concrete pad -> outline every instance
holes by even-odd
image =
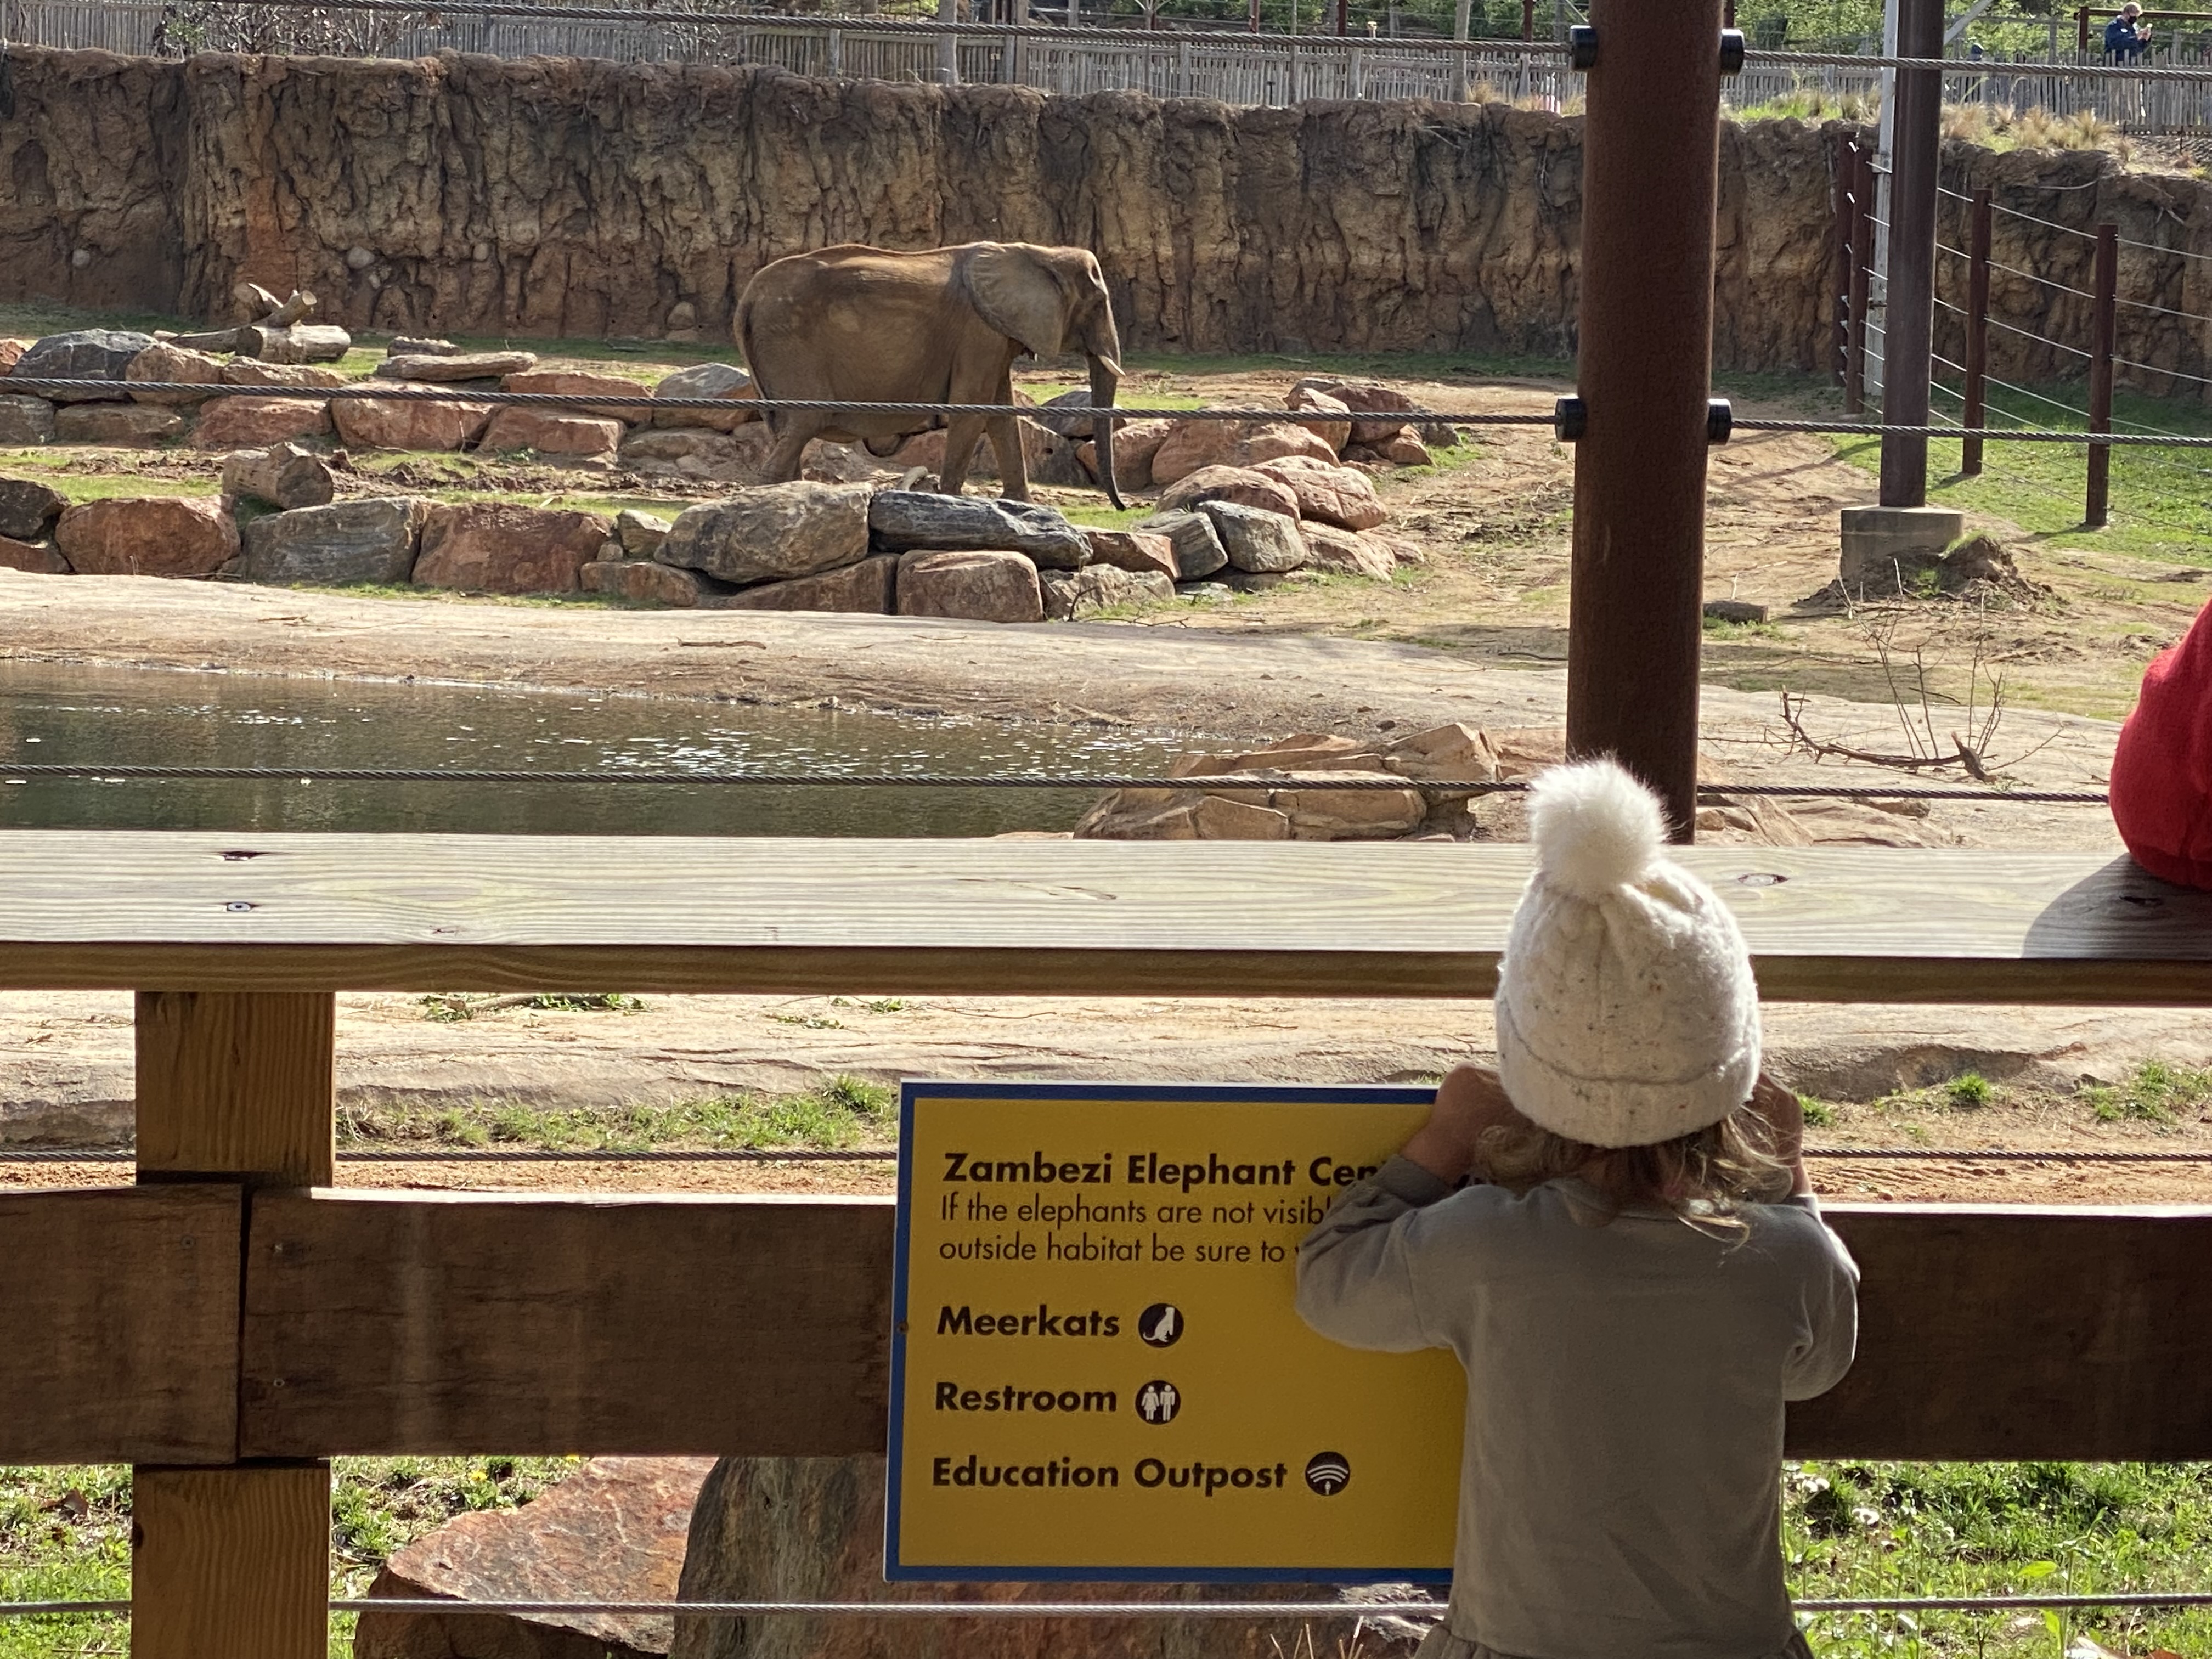
[[[1839,577],[1849,587],[1880,586],[1894,580],[1897,569],[1908,578],[1915,569],[1932,562],[1964,534],[1964,514],[1956,509],[1932,507],[1900,507],[1865,506],[1842,508]]]

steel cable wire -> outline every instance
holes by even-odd
[[[452,1164],[593,1163],[597,1164],[716,1163],[767,1164],[884,1163],[896,1161],[897,1149],[719,1148],[377,1148],[347,1147],[335,1154],[339,1163]],[[2081,1149],[1875,1147],[1807,1146],[1806,1157],[1832,1160],[2094,1164],[2185,1164],[2212,1162],[2212,1150],[2084,1150]],[[137,1153],[128,1149],[27,1147],[0,1151],[0,1164],[134,1164]]]

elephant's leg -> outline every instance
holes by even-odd
[[[777,436],[761,470],[761,483],[772,483],[793,481],[799,477],[805,449],[820,428],[820,422],[799,416]]]
[[[988,428],[997,460],[1004,499],[1025,501],[1030,498],[1024,451],[1018,417],[1003,417],[989,420]]]
[[[980,416],[954,416],[948,421],[943,464],[940,475],[940,488],[943,493],[956,495],[962,494],[969,466],[976,444],[982,434],[983,422]]]

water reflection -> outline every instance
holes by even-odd
[[[1164,768],[1177,744],[1074,727],[991,724],[572,694],[524,694],[465,687],[374,684],[0,662],[0,761],[323,768],[367,767],[927,774],[1105,771]],[[13,781],[0,785],[0,827],[766,836],[971,836],[1071,827],[1092,799],[1089,792],[1025,789],[787,789],[761,787],[329,784],[270,781],[191,782]]]

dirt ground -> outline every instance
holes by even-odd
[[[1424,560],[1391,582],[1295,581],[1226,604],[1162,605],[1116,622],[1027,629],[862,617],[672,611],[349,594],[131,579],[42,579],[0,570],[0,654],[20,659],[211,672],[459,682],[738,703],[858,707],[915,716],[1128,726],[1219,747],[1306,730],[1376,736],[1456,720],[1489,727],[1558,726],[1564,719],[1568,518],[1574,458],[1542,428],[1488,428],[1442,467],[1382,472],[1377,489]],[[2074,711],[2124,708],[2144,659],[2187,626],[2209,572],[2050,549],[2026,550],[2012,591],[1846,607],[1832,592],[1838,509],[1872,497],[1871,481],[1814,436],[1746,435],[1713,454],[1707,592],[1771,606],[1768,624],[1707,630],[1705,720],[1710,773],[1737,782],[1897,783],[1903,773],[1805,753],[1782,720],[1778,689],[1813,694],[1802,724],[1820,742],[1887,752],[1902,748],[1920,698],[1893,699],[1888,675],[1921,650],[1936,688],[1924,731],[1941,742],[1968,717],[1942,702],[1978,655],[2004,679],[2005,718],[1986,751],[2009,780],[2044,789],[2102,787],[2115,727]],[[945,1000],[864,1030],[826,1006],[796,1023],[755,999],[660,998],[640,1017],[543,1014],[428,1025],[407,998],[346,998],[340,1046],[354,1074],[414,1099],[667,1099],[722,1088],[797,1088],[844,1070],[866,1074],[1420,1079],[1489,1048],[1486,1005]],[[2212,1125],[2101,1124],[2069,1092],[2083,1078],[2117,1079],[2142,1059],[2212,1065],[2212,1018],[2075,1010],[1773,1009],[1773,1048],[1805,1089],[1840,1101],[1816,1143],[2212,1152]],[[0,1136],[26,1113],[128,1112],[128,1004],[77,995],[0,997]],[[1839,1199],[2106,1203],[2212,1200],[2212,1164],[1822,1161],[1815,1178]],[[348,1165],[346,1184],[698,1190],[889,1190],[889,1165]],[[1997,799],[1926,809],[1792,806],[1815,841],[2118,850],[2102,809],[2012,805]],[[684,504],[668,485],[540,467],[416,459],[399,479],[356,475],[348,492],[469,485],[542,502]],[[1121,398],[1279,404],[1296,370],[1134,373]],[[206,488],[216,462],[184,451],[39,456],[147,490]],[[1424,403],[1447,409],[1549,408],[1553,383],[1456,377],[1398,382]],[[1971,1114],[1930,1107],[1924,1086],[1974,1068],[2003,1085],[1991,1107]],[[113,1166],[0,1165],[0,1184],[113,1179]],[[1097,521],[1104,503],[1091,491],[1039,491]]]

